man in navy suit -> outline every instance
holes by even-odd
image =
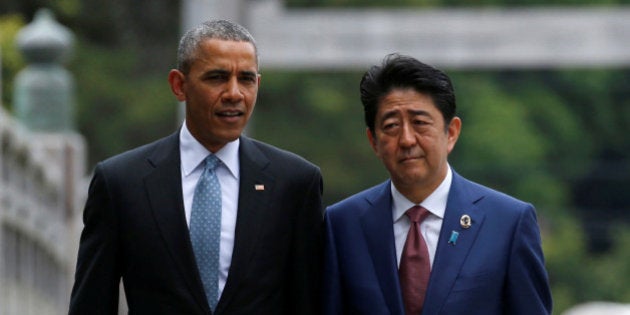
[[[371,67],[363,76],[360,87],[369,143],[390,174],[391,179],[328,207],[325,217],[324,314],[404,314],[409,315],[460,314],[520,314],[529,315],[550,314],[552,303],[535,211],[532,205],[465,179],[454,171],[446,160],[456,143],[462,124],[456,113],[453,87],[447,74],[408,56],[390,55],[378,66]]]
[[[84,212],[84,228],[81,236],[75,280],[70,303],[70,314],[117,314],[119,284],[122,279],[130,314],[319,314],[321,279],[323,209],[321,204],[322,180],[319,168],[296,155],[241,135],[254,108],[260,81],[256,44],[248,31],[239,25],[219,20],[203,23],[187,32],[181,39],[178,51],[178,68],[170,71],[168,78],[171,90],[179,101],[186,102],[186,119],[181,128],[170,136],[103,161],[96,166]],[[191,242],[201,243],[205,237],[192,237],[193,214],[205,211],[203,202],[193,202],[195,197],[216,196],[209,202],[220,215],[220,220],[194,220],[201,231],[213,231],[219,246],[201,250]],[[215,189],[207,194],[196,193],[195,186],[212,171],[204,171],[204,164],[214,165],[217,160]],[[208,261],[217,262],[218,268],[212,268]],[[208,156],[212,163],[205,163]]]

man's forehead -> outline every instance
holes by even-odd
[[[421,114],[425,114],[430,112],[434,109],[437,110],[437,106],[436,106],[430,94],[418,92],[415,90],[410,88],[408,89],[394,89],[383,96],[378,103],[378,112],[384,114],[392,111],[401,112],[407,112],[414,115]]]

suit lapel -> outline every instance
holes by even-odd
[[[483,224],[484,218],[484,213],[479,211],[474,204],[481,196],[474,195],[465,179],[453,172],[453,179],[448,198],[447,205],[432,269],[427,294],[425,299],[424,314],[437,314],[445,302],[464,262]],[[472,218],[472,225],[466,229],[461,226],[460,219],[465,213]],[[453,231],[460,233],[455,244],[449,243]]]
[[[274,187],[274,178],[265,172],[265,169],[270,162],[266,157],[255,145],[252,140],[241,136],[239,149],[240,171],[240,176],[238,209],[232,260],[226,284],[217,307],[217,313],[222,312],[227,306],[230,300],[238,290],[243,277],[247,275],[251,260],[258,247],[262,224],[264,220],[264,214]],[[256,185],[264,185],[264,190],[256,189]]]
[[[181,186],[181,167],[179,149],[179,133],[175,133],[159,144],[153,154],[148,158],[148,162],[154,167],[153,171],[145,177],[144,181],[154,218],[168,249],[180,272],[199,305],[207,305],[203,287],[197,269],[190,241],[188,228],[186,223]]]
[[[392,205],[390,187],[390,182],[389,180],[382,184],[377,194],[367,200],[370,206],[361,216],[361,222],[366,242],[368,246],[374,267],[382,292],[391,314],[404,314],[398,276],[398,271],[393,230],[393,222],[391,209]]]

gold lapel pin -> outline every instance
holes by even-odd
[[[460,220],[460,224],[462,228],[467,229],[471,227],[472,221],[470,216],[466,214],[465,214],[461,216]]]
[[[263,191],[265,190],[265,186],[261,184],[256,184],[254,187],[256,191]]]

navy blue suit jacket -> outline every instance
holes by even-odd
[[[541,247],[541,241],[535,211],[532,205],[467,180],[453,171],[453,178],[428,287],[423,314],[519,314],[534,315],[551,313],[551,295]],[[359,193],[329,207],[325,215],[326,228],[324,280],[324,314],[405,314],[400,290],[394,240],[390,180]],[[460,217],[467,213],[472,219],[472,227],[465,229],[460,225]],[[458,232],[459,236],[454,244],[448,242],[453,231]]]

